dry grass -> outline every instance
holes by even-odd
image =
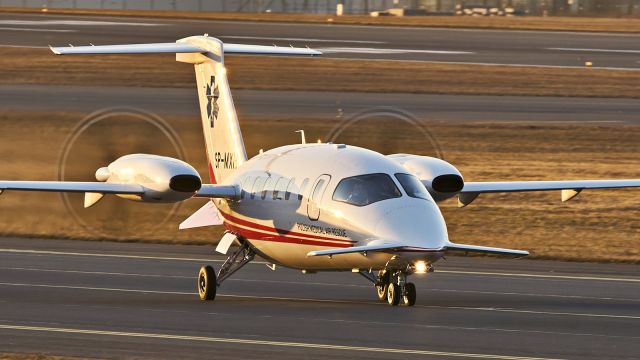
[[[58,356],[42,354],[17,353],[0,353],[0,360],[77,360],[81,359],[85,360],[89,360],[91,358],[82,357],[78,357]]]
[[[616,71],[588,68],[566,69],[447,64],[412,62],[328,59],[324,58],[293,58],[240,56],[227,58],[231,86],[236,89],[302,90],[459,94],[558,96],[608,97],[640,98],[640,71]],[[168,55],[145,55],[142,62],[139,56],[54,56],[47,49],[0,49],[0,84],[110,85],[160,87],[194,87],[193,68],[186,64],[176,64],[173,57]]]
[[[443,211],[449,225],[451,239],[458,242],[530,249],[535,257],[574,260],[640,262],[640,222],[637,190],[585,191],[573,201],[562,205],[557,192],[482,196],[468,208],[457,209],[453,200],[443,203]],[[637,178],[640,167],[640,126],[622,125],[545,125],[485,123],[441,123],[436,121],[425,123],[442,148],[447,160],[458,166],[468,181],[530,179]],[[133,203],[109,197],[91,209],[82,210],[82,195],[70,196],[73,207],[88,227],[83,227],[71,220],[58,194],[6,192],[0,200],[0,235],[93,239],[140,240],[185,243],[207,243],[219,238],[222,229],[207,228],[179,232],[176,226],[204,203],[199,200],[188,201],[163,224],[162,220],[172,206]],[[20,113],[0,112],[1,134],[0,173],[4,179],[55,179],[58,171],[58,157],[64,139],[83,115],[70,113]],[[72,149],[68,167],[75,169],[70,175],[73,179],[90,180],[96,168],[124,153],[138,151],[171,155],[175,153],[164,140],[158,141],[152,127],[124,118],[94,128],[81,137]],[[381,120],[361,124],[344,132],[339,141],[369,147],[385,153],[404,152],[428,155],[434,153],[427,142],[410,127]],[[298,141],[297,135],[292,131],[300,128],[300,123],[290,119],[240,119],[249,155],[260,150]],[[206,174],[201,133],[197,119],[169,118],[168,120],[181,136],[189,160],[202,174]],[[305,121],[308,139],[324,138],[338,121]]]
[[[46,13],[50,14],[120,16],[213,20],[273,22],[311,23],[357,25],[430,27],[451,28],[504,29],[602,32],[640,33],[640,19],[634,18],[590,18],[568,17],[457,17],[453,16],[377,17],[351,15],[339,17],[331,15],[268,13],[231,13],[171,11],[135,10],[122,10],[62,9],[47,9]],[[29,13],[44,13],[40,8],[0,8],[0,12]]]

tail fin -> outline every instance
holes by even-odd
[[[232,44],[224,44],[218,39],[204,35],[184,38],[172,43],[66,47],[50,48],[57,55],[80,54],[123,54],[146,53],[176,53],[176,61],[194,64],[203,130],[208,160],[209,172],[212,183],[222,183],[239,166],[247,160],[246,152],[224,66],[224,54],[241,54],[286,55],[318,55],[322,53],[306,48],[295,48]]]

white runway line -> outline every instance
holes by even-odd
[[[35,255],[51,255],[74,256],[100,257],[113,258],[123,258],[147,260],[185,261],[206,263],[214,262],[218,263],[225,261],[221,259],[193,258],[181,257],[146,256],[140,255],[114,254],[103,254],[97,253],[75,252],[49,251],[38,250],[16,249],[0,248],[0,253],[7,253]],[[473,275],[482,276],[501,276],[512,277],[535,278],[560,279],[594,281],[632,282],[640,282],[640,279],[632,278],[599,277],[593,276],[574,276],[552,275],[539,274],[517,273],[484,272],[478,271],[444,270],[436,270],[436,273]],[[253,261],[247,265],[264,265],[268,262]]]
[[[44,49],[48,49],[48,47],[46,46],[39,46],[21,45],[2,44],[0,44],[0,48],[25,48]]]
[[[439,273],[443,273],[473,275],[503,276],[512,277],[525,277],[534,278],[557,279],[580,280],[608,281],[621,282],[640,282],[640,279],[628,278],[601,277],[585,276],[552,275],[535,274],[519,273],[510,273],[488,272],[470,271],[448,270],[435,270]]]
[[[164,24],[136,22],[127,22],[105,21],[70,20],[0,20],[0,25],[29,26],[55,25],[68,26],[143,26],[141,27],[150,26],[164,26]]]
[[[113,336],[135,338],[141,338],[203,342],[267,346],[278,347],[335,350],[346,351],[369,352],[393,354],[409,354],[450,357],[467,358],[475,358],[509,360],[551,360],[553,359],[489,354],[468,353],[405,349],[391,348],[381,348],[313,343],[288,342],[234,338],[211,337],[178,335],[154,333],[128,332],[68,328],[33,326],[25,326],[5,324],[0,324],[0,329],[9,330],[39,332],[94,335]]]
[[[412,53],[435,54],[454,55],[458,55],[475,54],[474,52],[462,51],[427,50],[407,49],[377,48],[348,47],[347,47],[328,47],[316,49],[324,53],[345,53],[368,54],[401,54]]]
[[[578,52],[591,52],[614,53],[621,53],[636,54],[640,54],[640,50],[629,50],[607,49],[600,49],[578,48],[547,48],[547,50],[567,51]]]
[[[62,33],[77,32],[77,30],[67,29],[54,29],[32,28],[26,28],[4,27],[0,27],[0,30],[11,31],[17,31],[38,32],[60,32]]]
[[[446,309],[477,311],[509,312],[514,313],[541,315],[553,315],[579,317],[598,318],[631,319],[640,319],[640,316],[628,315],[598,314],[561,312],[543,311],[519,309],[499,308],[463,307],[455,306],[415,305],[415,307],[426,308]],[[91,287],[81,286],[61,285],[39,284],[15,283],[0,282],[0,286],[25,287],[36,288],[34,287],[94,291],[124,292],[139,293],[146,293],[176,295],[184,295],[197,296],[196,292],[165,291],[155,290]],[[379,302],[340,300],[324,299],[289,297],[265,296],[248,295],[226,294],[218,294],[219,297],[288,301],[331,303],[367,304],[374,305],[389,306],[385,303]]]
[[[268,40],[289,41],[312,42],[318,42],[341,43],[351,43],[374,44],[382,44],[387,43],[382,41],[353,40],[315,39],[317,38],[300,38],[278,37],[269,37],[247,36],[220,35],[219,38],[238,39],[261,40]]]

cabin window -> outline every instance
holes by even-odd
[[[420,181],[416,176],[408,174],[400,173],[396,173],[395,176],[408,196],[421,199],[430,200],[431,197],[426,188]]]
[[[295,191],[295,178],[292,178],[289,183],[287,187],[284,199],[287,200],[289,200],[291,195],[291,193]]]
[[[251,190],[249,189],[248,189],[250,182],[251,177],[249,176],[242,181],[241,186],[241,199],[244,199],[247,190]]]
[[[254,184],[251,195],[251,199],[254,199],[256,195],[257,194],[263,190],[265,183],[265,179],[260,177],[257,177],[254,183]]]
[[[393,198],[400,198],[402,194],[392,179],[388,174],[380,173],[350,177],[342,179],[336,188],[333,195],[333,200],[346,203],[357,206],[365,206],[377,202]]]
[[[300,190],[298,196],[298,200],[300,200],[300,202],[303,198],[303,194],[308,186],[309,180],[308,178],[305,178],[301,185]]]
[[[276,183],[275,188],[273,192],[273,200],[282,200],[285,194],[289,180],[283,177],[280,177]]]
[[[263,200],[266,198],[267,194],[269,191],[273,191],[274,189],[276,179],[273,177],[268,177],[266,180],[265,185],[262,191],[261,198]]]

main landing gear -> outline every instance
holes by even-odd
[[[234,250],[223,264],[220,269],[217,276],[212,266],[208,265],[201,267],[198,276],[197,288],[201,300],[206,301],[214,300],[215,299],[217,287],[221,285],[223,281],[245,265],[254,259],[256,254],[246,241],[242,241],[241,246]]]
[[[400,300],[405,306],[411,306],[415,305],[416,299],[416,289],[414,284],[406,282],[407,273],[402,271],[381,270],[377,277],[368,272],[362,271],[359,273],[374,283],[379,301],[385,301],[391,305],[396,306],[400,304]]]

